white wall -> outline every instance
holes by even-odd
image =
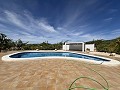
[[[89,51],[94,51],[94,44],[85,44],[85,52],[87,48],[91,50]]]
[[[63,50],[69,50],[69,45],[63,45]]]

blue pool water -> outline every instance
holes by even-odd
[[[40,57],[52,57],[50,56],[54,57],[58,57],[56,56],[61,57],[68,57],[81,58],[90,60],[103,61],[111,61],[109,60],[104,59],[97,57],[91,56],[79,54],[67,52],[21,52],[23,53],[19,53],[9,56],[12,58],[27,58]]]

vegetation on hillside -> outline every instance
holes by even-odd
[[[18,39],[17,41],[13,41],[13,40],[8,38],[5,34],[0,33],[0,53],[1,51],[12,50],[37,50],[35,49],[44,50],[53,50],[58,49],[56,50],[62,49],[62,47],[63,43],[61,42],[55,44],[51,44],[47,42],[49,41],[46,42],[43,42],[39,44],[28,44],[28,42],[25,42],[25,44],[22,40]]]
[[[118,37],[118,38],[110,40],[102,40],[104,39],[100,40],[95,40],[87,42],[85,43],[89,44],[93,44],[94,43],[97,51],[101,52],[105,52],[114,53],[120,54],[120,37]]]
[[[57,49],[58,50],[62,49],[62,42],[57,43],[55,44],[51,44],[47,42],[43,42],[39,44],[28,44],[24,46],[23,45],[24,50],[37,50],[35,49],[44,50],[53,50]]]
[[[57,44],[52,44],[48,43],[48,40],[47,42],[43,42],[39,44],[28,44],[28,42],[25,42],[25,43],[21,40],[20,39],[16,41],[11,40],[13,39],[6,38],[8,37],[4,34],[0,33],[0,51],[3,50],[37,50],[35,49],[44,50],[53,50],[57,49],[58,50],[62,49],[62,46],[66,41],[63,43],[64,42],[55,43]],[[120,54],[120,37],[118,37],[118,38],[110,40],[102,40],[104,39],[99,40],[95,40],[87,42],[85,43],[89,44],[93,44],[94,42],[97,51],[101,52],[105,52],[114,53]]]

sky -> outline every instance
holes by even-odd
[[[5,34],[10,38],[14,40],[22,39],[25,42],[29,41],[29,43],[40,43],[46,41],[50,43],[57,43],[61,41],[65,41],[68,40],[71,42],[84,42],[92,40],[103,39],[112,39],[120,36],[120,0],[0,0],[0,33],[4,33]]]

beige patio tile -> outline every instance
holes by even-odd
[[[20,61],[4,62],[0,60],[0,90],[67,90],[71,83],[77,78],[81,76],[84,76],[93,78],[98,81],[102,84],[106,86],[106,82],[95,72],[91,70],[90,69],[94,69],[95,70],[101,74],[108,82],[109,84],[110,90],[119,90],[120,88],[120,66],[116,66],[112,67],[100,65],[93,65],[89,63],[77,61],[70,60],[56,59],[43,59],[41,60],[22,61]],[[97,88],[97,90],[103,90],[103,88],[98,84],[90,80],[86,79],[80,79],[75,82],[76,85],[80,85],[87,86],[94,88]],[[0,57],[1,57],[7,53],[1,54],[0,52]],[[85,90],[83,89],[74,89],[77,90]]]

